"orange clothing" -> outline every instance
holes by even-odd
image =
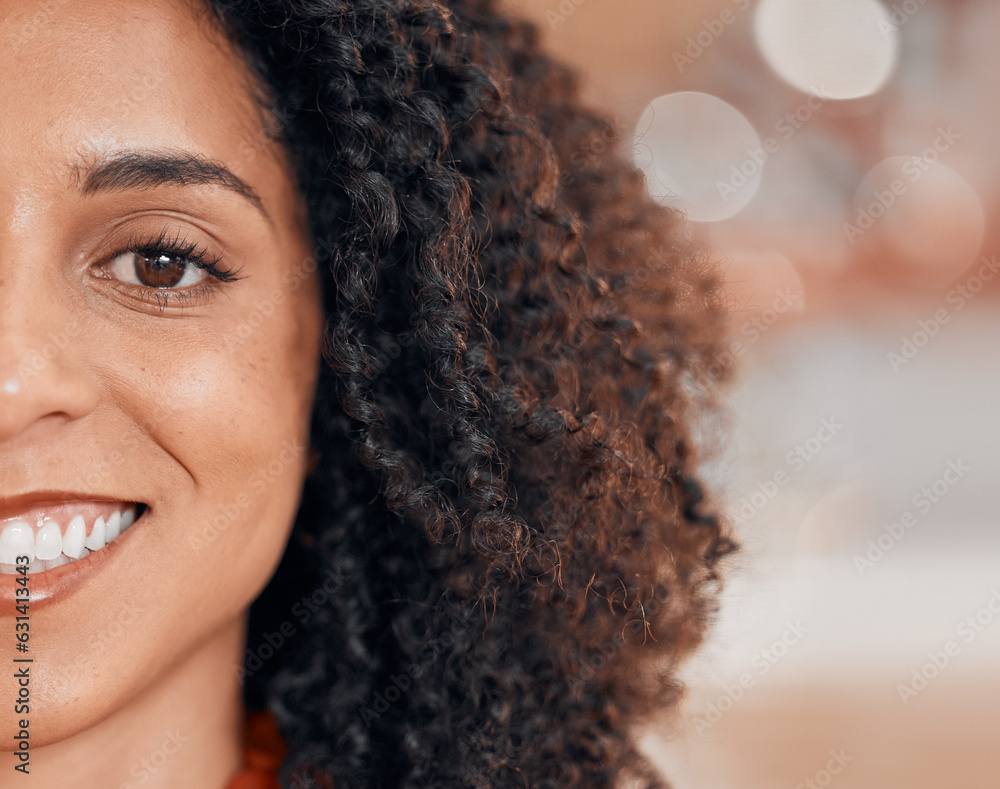
[[[280,789],[278,778],[278,771],[287,753],[287,747],[282,739],[273,716],[268,712],[260,712],[247,710],[244,725],[244,767],[228,784],[227,789]]]

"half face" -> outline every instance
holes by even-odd
[[[204,650],[221,634],[238,631],[250,603],[272,574],[286,544],[306,470],[309,421],[317,375],[322,314],[303,208],[281,149],[272,141],[247,70],[203,9],[179,0],[151,3],[93,0],[39,4],[0,0],[0,270],[0,659],[17,658],[17,605],[30,595],[27,652],[32,659],[32,734],[35,747],[63,739],[106,718]],[[9,734],[17,717],[4,701],[0,723]],[[0,699],[16,693],[10,680]]]

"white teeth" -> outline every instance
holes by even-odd
[[[105,539],[107,543],[119,536],[120,532],[121,516],[117,512],[112,515],[109,518],[106,525],[106,534]]]
[[[58,523],[53,520],[46,520],[35,536],[35,558],[44,561],[54,559],[62,553],[62,534]]]
[[[102,516],[97,517],[88,536],[86,532],[86,521],[83,515],[76,515],[69,523],[64,534],[60,531],[60,523],[47,516],[36,531],[29,522],[22,519],[6,522],[0,532],[0,574],[14,574],[19,571],[15,561],[17,556],[28,556],[28,573],[39,573],[85,557],[100,549],[124,532],[135,522],[137,513],[135,505],[127,505],[124,510],[112,512],[106,519]]]
[[[85,547],[93,551],[99,550],[104,547],[107,541],[106,532],[106,527],[104,518],[99,516],[95,521],[90,535],[87,536],[84,543]],[[116,517],[117,513],[110,518]]]
[[[84,544],[86,536],[86,525],[83,516],[77,515],[70,522],[62,541],[62,553],[72,559],[76,559],[81,558],[85,549]]]
[[[28,556],[30,562],[34,557],[34,535],[31,525],[22,519],[8,523],[0,534],[0,563],[7,564],[15,564],[16,556]]]

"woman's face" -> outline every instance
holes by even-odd
[[[33,745],[41,746],[93,725],[224,640],[235,678],[245,609],[270,577],[284,549],[306,472],[309,421],[318,367],[322,318],[318,285],[304,215],[289,169],[255,100],[250,74],[202,9],[181,0],[142,4],[124,0],[78,0],[40,4],[0,0],[0,261],[0,527],[0,562],[34,542],[35,553],[48,555],[62,545],[56,560],[36,559],[26,583],[30,591],[31,720]],[[18,574],[0,574],[0,657],[15,658]],[[88,557],[97,519],[105,534],[127,522],[134,503],[142,517]],[[222,282],[194,261],[239,276]],[[8,735],[17,716],[8,710],[0,721]],[[84,556],[66,564],[66,550]],[[87,536],[79,546],[79,519]]]

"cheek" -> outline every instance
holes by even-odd
[[[189,395],[196,400],[206,392],[212,393],[198,409],[201,417],[199,437],[192,441],[192,463],[198,462],[195,480],[205,496],[251,499],[256,510],[270,511],[269,500],[297,497],[305,467],[308,445],[308,435],[319,357],[319,317],[312,291],[303,289],[293,293],[282,291],[282,300],[276,303],[272,298],[256,299],[252,310],[200,359],[199,379],[212,384],[198,387]]]
[[[296,301],[284,304],[265,318],[257,308],[244,320],[192,348],[178,350],[164,374],[159,389],[168,397],[155,405],[162,419],[156,440],[182,463],[202,493],[220,493],[248,482],[255,472],[270,470],[268,477],[286,476],[275,467],[294,465],[285,450],[289,444],[298,447],[308,441],[308,428],[318,364],[318,329],[310,324],[307,306]]]
[[[162,549],[180,560],[184,549],[193,564],[224,561],[236,595],[247,595],[246,584],[261,586],[280,557],[296,509],[307,462],[310,419],[320,354],[321,314],[315,282],[304,282],[299,288],[265,291],[250,299],[238,316],[181,340],[159,346],[156,354],[143,353],[143,367],[147,373],[145,386],[134,394],[133,407],[171,484],[159,504],[170,533],[164,532]]]
[[[75,604],[47,609],[37,617],[37,645],[45,666],[38,685],[48,689],[38,701],[51,723],[45,738],[89,725],[107,709],[119,705],[235,623],[270,578],[283,552],[298,504],[307,465],[310,418],[319,365],[322,318],[316,288],[303,283],[249,333],[237,331],[243,321],[249,327],[252,308],[241,309],[238,321],[213,321],[210,329],[165,321],[146,332],[112,332],[92,321],[84,336],[106,391],[100,428],[118,437],[114,468],[136,494],[150,497],[151,518],[136,537],[129,557],[81,592]],[[89,700],[68,708],[64,700],[70,695]]]

